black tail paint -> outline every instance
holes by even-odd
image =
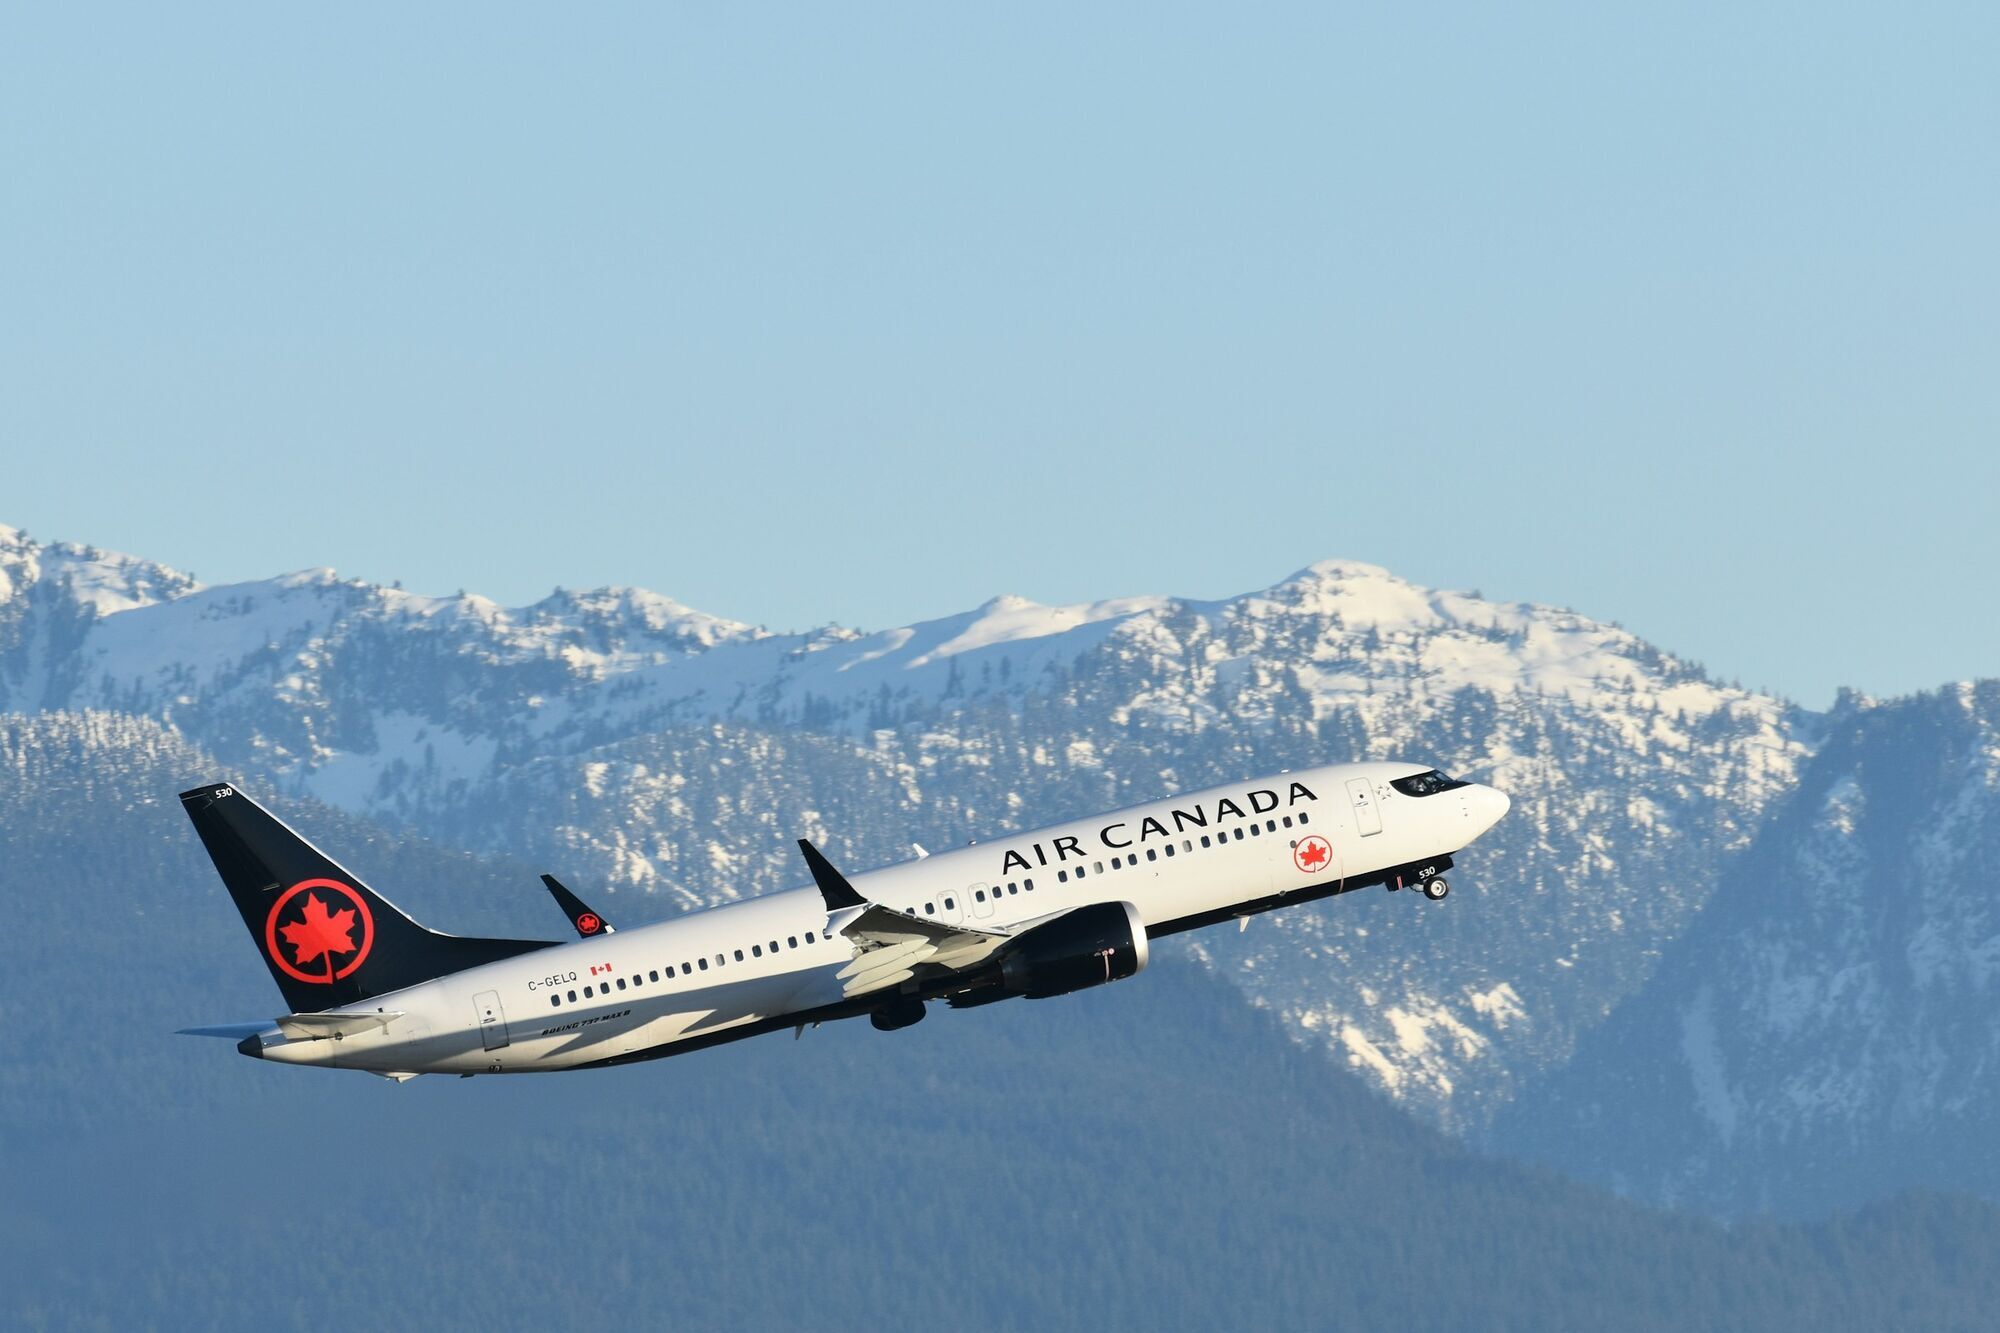
[[[408,917],[230,784],[209,784],[180,794],[181,800],[292,1012],[315,1012],[349,1004],[472,967],[545,947],[554,942],[458,937],[429,930]]]
[[[580,937],[588,938],[601,934],[615,933],[615,928],[606,919],[585,904],[553,875],[544,873],[541,880]]]

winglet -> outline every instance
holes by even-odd
[[[588,938],[603,934],[614,933],[614,929],[607,920],[587,906],[551,874],[541,874],[541,879],[580,937]]]
[[[828,911],[833,912],[846,908],[866,906],[867,902],[827,860],[809,840],[798,839],[799,846],[824,900]]]

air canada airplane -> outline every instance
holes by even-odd
[[[1140,973],[1157,938],[1378,884],[1444,900],[1453,855],[1494,825],[1510,807],[1506,794],[1414,764],[1376,762],[1326,766],[1197,792],[932,855],[914,847],[914,859],[847,878],[805,839],[798,844],[813,884],[617,932],[558,881],[543,877],[579,937],[562,942],[453,936],[425,929],[229,783],[197,787],[180,798],[291,1011],[272,1022],[183,1030],[237,1039],[241,1053],[269,1061],[369,1071],[399,1081],[427,1073],[470,1075],[596,1068],[658,1058],[754,1035],[865,1014],[885,1032],[917,1023],[934,1000],[958,1009],[1013,997],[1050,998]]]

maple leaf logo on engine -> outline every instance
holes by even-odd
[[[1315,835],[1297,842],[1294,851],[1295,864],[1306,873],[1314,873],[1326,867],[1330,858],[1330,846],[1324,838]]]
[[[268,955],[275,966],[297,980],[325,986],[352,974],[363,962],[373,946],[374,922],[363,895],[346,883],[330,879],[309,879],[293,885],[275,901],[267,918],[265,937]]]

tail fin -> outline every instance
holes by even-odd
[[[179,796],[292,1012],[305,1013],[335,1008],[462,970],[548,946],[552,942],[460,937],[434,932],[418,924],[230,784],[217,783],[186,791]]]

